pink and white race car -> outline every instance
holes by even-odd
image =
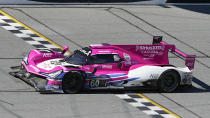
[[[37,91],[47,91],[65,93],[77,93],[84,89],[107,88],[112,88],[133,87],[137,88],[143,86],[152,87],[150,88],[156,87],[162,92],[173,92],[178,86],[185,85],[191,85],[192,79],[193,78],[191,70],[194,69],[195,55],[187,55],[175,48],[175,45],[169,44],[162,42],[162,37],[156,35],[153,39],[153,44],[118,45],[103,44],[99,45],[91,45],[87,47],[75,51],[69,56],[64,57],[64,53],[68,50],[68,46],[62,48],[64,48],[63,52],[58,52],[48,49],[36,49],[29,52],[23,59],[20,66],[12,67],[10,68],[17,70],[17,71],[10,72],[10,74],[21,79],[35,87]],[[168,53],[169,51],[180,55],[185,58],[185,64],[187,66],[182,68],[169,64]]]

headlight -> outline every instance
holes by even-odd
[[[28,65],[28,54],[24,56],[23,60],[26,65]]]
[[[48,77],[54,78],[58,76],[58,75],[62,73],[62,70],[57,70],[59,71],[55,71],[47,75],[50,76]]]

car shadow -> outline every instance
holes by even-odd
[[[140,87],[136,88],[133,88],[119,89],[114,88],[116,89],[107,88],[109,89],[85,89],[82,91],[78,93],[75,94],[129,94],[130,92],[130,94],[134,93],[132,94],[141,93],[160,93],[157,88]],[[171,93],[199,93],[210,92],[210,86],[202,81],[198,79],[195,76],[192,81],[201,87],[202,88],[198,88],[194,86],[188,87],[180,87],[176,90],[173,92]],[[64,93],[60,93],[44,92],[40,92],[40,94],[52,94],[50,95],[57,94],[62,94]],[[66,95],[70,95],[68,94],[63,94]],[[26,91],[29,92],[31,91]],[[13,90],[12,92],[14,92]],[[22,92],[21,90],[20,92]],[[35,92],[34,90],[33,92]]]
[[[139,87],[138,89],[134,88],[120,89],[105,89],[89,90],[85,90],[78,94],[116,94],[133,93],[159,93],[158,89],[152,88]],[[171,93],[197,93],[210,92],[210,86],[204,82],[200,80],[195,77],[193,77],[192,82],[200,86],[199,88],[195,87],[196,86],[186,87],[180,87],[176,90],[173,92]]]
[[[199,93],[206,92],[210,92],[210,86],[204,82],[195,77],[192,79],[193,83],[195,83],[201,87],[198,88],[194,86],[193,86],[189,88],[178,89],[178,90],[174,92],[185,93]]]

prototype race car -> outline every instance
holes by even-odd
[[[30,51],[23,59],[20,66],[12,67],[10,68],[17,70],[17,71],[10,72],[10,74],[23,80],[31,85],[35,87],[36,90],[41,92],[46,91],[56,92],[63,93],[77,93],[84,89],[107,88],[137,87],[145,86],[154,87],[158,88],[161,92],[172,92],[177,89],[178,86],[185,85],[191,85],[192,77],[192,73],[191,71],[194,67],[195,55],[187,55],[177,49],[175,49],[175,45],[163,43],[161,36],[155,36],[153,39],[153,44],[120,45],[100,44],[102,45],[91,45],[87,47],[75,51],[69,56],[64,56],[64,53],[68,50],[68,46],[64,47],[62,52],[57,52],[50,49],[35,49]],[[169,64],[168,51],[178,54],[185,57],[185,63],[186,67],[182,68],[173,66]]]

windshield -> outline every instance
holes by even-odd
[[[68,63],[78,65],[85,65],[86,64],[88,59],[87,56],[86,56],[83,54],[79,52],[75,52],[74,54],[70,55],[70,56],[65,58],[65,61]]]

